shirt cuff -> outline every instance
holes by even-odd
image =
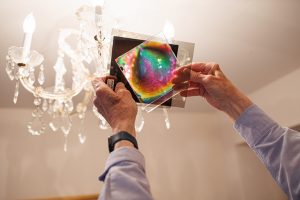
[[[117,165],[123,162],[133,162],[139,164],[143,170],[144,172],[145,166],[145,161],[144,157],[141,152],[134,148],[130,147],[122,147],[115,150],[111,153],[110,154],[107,160],[105,165],[105,169],[101,176],[99,178],[100,181],[104,181],[107,174],[112,167]]]
[[[254,147],[255,146],[264,138],[269,134],[271,129],[275,127],[278,127],[279,125],[261,110],[257,105],[253,104],[244,111],[241,115],[236,121],[234,125],[234,127],[239,133],[246,141],[250,147]],[[272,137],[277,137],[277,135],[272,135]]]

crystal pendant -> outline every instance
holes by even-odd
[[[55,116],[55,114],[52,118],[51,123],[50,121],[49,126],[53,132],[55,132],[60,128],[61,120],[59,116]]]
[[[41,98],[40,97],[36,97],[34,100],[34,102],[33,102],[35,106],[39,106],[41,103]]]
[[[14,79],[13,70],[11,67],[10,62],[7,62],[6,65],[6,72],[10,79],[11,80],[13,80]]]
[[[144,118],[142,113],[142,109],[140,108],[138,108],[138,110],[135,124],[135,128],[138,133],[140,133],[142,130],[144,126]]]
[[[38,81],[40,85],[43,85],[45,81],[44,68],[42,64],[40,67],[40,71],[38,77]]]
[[[29,82],[32,86],[34,84],[35,80],[35,76],[34,71],[30,71],[29,78]]]
[[[42,106],[42,109],[45,113],[48,109],[48,104],[47,99],[44,99]]]
[[[14,96],[13,100],[14,104],[16,104],[18,99],[19,91],[19,80],[17,80],[15,88]]]
[[[109,125],[103,116],[98,112],[97,108],[93,105],[93,111],[96,117],[100,119],[100,123],[99,125],[100,129],[101,129],[105,130],[109,128]]]
[[[86,136],[82,133],[79,133],[78,136],[80,144],[84,144],[86,140]]]
[[[64,115],[66,116],[62,116],[62,124],[60,128],[61,128],[62,132],[66,135],[68,135],[71,129],[72,125],[69,115]]]
[[[78,137],[80,144],[84,144],[86,140],[86,135],[84,133],[84,122],[85,118],[82,118],[81,121],[80,126],[80,130],[78,136]]]
[[[68,148],[68,135],[66,134],[64,134],[64,152],[67,152]]]
[[[65,107],[67,112],[70,113],[72,112],[74,108],[73,103],[73,101],[71,100],[69,100],[65,102]]]
[[[29,133],[31,133],[33,135],[39,135],[43,134],[46,128],[46,125],[42,119],[43,113],[39,107],[38,107],[33,111],[32,116],[33,116],[31,121],[27,123],[29,124],[27,126]]]
[[[167,129],[169,130],[171,127],[171,123],[170,122],[168,113],[166,108],[163,108],[164,115],[165,119],[165,124]]]

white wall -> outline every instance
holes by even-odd
[[[207,200],[222,199],[252,200],[285,199],[283,194],[254,155],[245,147],[237,147],[236,142],[240,138],[232,132],[231,122],[224,116],[213,112],[207,113],[197,113],[171,112],[170,117],[172,125],[171,130],[165,130],[162,110],[145,116],[146,123],[143,132],[139,136],[140,147],[146,158],[147,174],[149,178],[153,194],[156,199],[203,199]],[[68,152],[63,152],[63,134],[51,133],[41,136],[31,136],[26,130],[26,124],[30,117],[29,110],[0,109],[0,121],[1,125],[0,144],[0,199],[18,199],[98,193],[103,185],[96,179],[103,169],[107,154],[107,145],[106,140],[109,133],[98,129],[96,120],[90,113],[86,124],[87,140],[84,145],[79,144],[76,133],[78,129],[78,122],[74,121],[74,128],[70,134]]]
[[[299,68],[277,80],[269,84],[257,91],[250,95],[251,99],[255,102],[261,107],[277,121],[281,123],[284,126],[292,126],[300,123],[300,66]]]

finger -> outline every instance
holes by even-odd
[[[196,96],[200,96],[200,90],[197,88],[193,88],[195,89],[191,89],[183,91],[180,92],[180,95],[186,97]]]
[[[190,71],[188,68],[183,69],[180,73],[174,75],[171,81],[172,81],[173,84],[184,82],[189,80],[190,74],[189,70]]]
[[[118,82],[115,88],[115,92],[117,93],[121,90],[126,89],[124,83],[120,82]]]
[[[219,70],[220,70],[219,65],[215,63],[209,63],[207,64],[210,68],[210,69],[208,73],[208,74],[215,75],[215,72]]]
[[[186,90],[190,88],[197,88],[201,85],[199,83],[191,82],[185,82],[181,83],[175,84],[173,86],[173,89],[178,91],[179,90]]]
[[[100,84],[100,82],[103,82],[103,79],[101,77],[97,77],[92,80],[92,85],[95,91],[97,90]]]
[[[186,97],[195,96],[199,96],[204,97],[206,93],[206,91],[204,87],[202,86],[201,86],[197,88],[189,88],[188,90],[182,91],[180,93],[181,95]]]
[[[212,75],[207,75],[203,74],[200,72],[198,72],[190,71],[190,77],[189,75],[190,81],[201,84],[205,84],[206,83],[205,80],[207,80],[209,76],[210,76]]]
[[[186,90],[189,86],[189,83],[187,82],[183,82],[185,83],[180,83],[173,85],[172,89],[173,87],[173,90],[179,91],[182,90]]]
[[[110,99],[112,102],[113,98],[116,98],[117,97],[114,91],[103,82],[103,80],[100,80],[96,83],[95,84],[97,85],[96,90],[96,96],[100,98],[100,100],[105,100]]]

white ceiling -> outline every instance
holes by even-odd
[[[284,75],[291,72],[300,66],[300,0],[226,0],[133,0],[106,0],[111,15],[120,19],[120,27],[129,31],[151,35],[161,32],[166,19],[172,22],[176,30],[175,39],[195,43],[194,61],[214,61],[219,63],[227,75],[246,93],[251,93]],[[33,12],[37,21],[37,28],[33,38],[33,48],[46,56],[45,66],[48,72],[52,73],[52,67],[56,59],[57,37],[60,28],[77,26],[74,13],[81,4],[89,1],[77,0],[28,0],[24,1],[16,0],[1,0],[0,14],[1,30],[0,46],[1,52],[0,58],[1,62],[0,83],[2,95],[0,103],[0,107],[11,107],[15,106],[12,102],[14,83],[9,80],[5,72],[5,56],[10,46],[21,46],[23,37],[22,24],[24,18],[28,13]],[[17,107],[31,107],[33,97],[22,88]],[[197,98],[188,101],[187,110],[208,111],[208,106],[198,104]]]

